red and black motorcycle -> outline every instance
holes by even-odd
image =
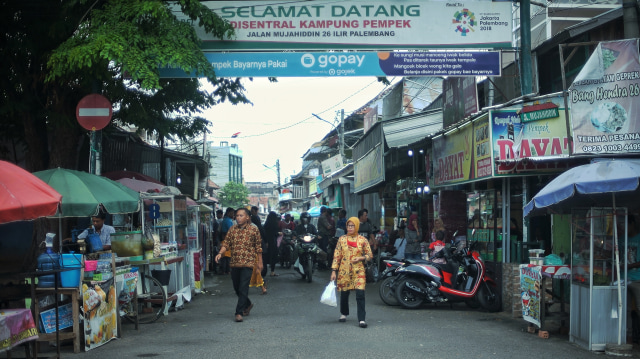
[[[395,273],[399,279],[395,288],[396,298],[401,305],[407,308],[416,308],[425,303],[466,302],[472,309],[480,306],[491,312],[501,311],[501,303],[500,296],[497,292],[497,285],[494,280],[487,275],[486,267],[478,252],[462,244],[459,249],[447,246],[436,255],[446,259],[447,263],[443,264],[430,262],[414,263],[397,268]]]

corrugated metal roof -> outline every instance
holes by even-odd
[[[403,147],[423,139],[430,135],[434,134],[443,129],[443,117],[441,109],[435,111],[425,112],[410,116],[406,116],[399,118],[382,122],[383,130],[387,144],[391,148]]]

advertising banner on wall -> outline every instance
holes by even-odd
[[[364,115],[364,124],[363,122],[364,129],[364,133],[368,133],[366,132],[377,122],[378,118],[378,105],[377,105],[368,109]]]
[[[491,146],[488,116],[484,116],[471,124],[468,124],[449,135],[437,137],[433,141],[434,173],[434,185],[441,185],[462,183],[492,176]]]
[[[478,102],[476,81],[476,77],[465,77],[461,78],[448,78],[444,80],[442,86],[445,105],[443,111],[443,126],[444,128],[461,121],[472,114],[478,111]]]
[[[384,167],[382,145],[378,144],[374,148],[361,158],[356,160],[354,164],[354,188],[355,192],[360,192],[379,183],[384,182]]]
[[[472,164],[473,127],[469,125],[448,136],[441,136],[433,139],[434,173],[434,183],[436,186],[440,185],[460,183],[471,180]]]
[[[623,154],[640,152],[640,65],[638,51],[638,39],[604,42],[599,44],[568,90],[570,102],[572,130],[574,141],[573,154]]]
[[[491,177],[492,173],[491,145],[488,116],[486,116],[482,119],[474,122],[473,127],[474,134],[473,155],[473,163],[475,167],[475,178]]]
[[[336,155],[326,160],[321,162],[322,168],[322,176],[320,177],[325,177],[338,170],[342,168],[343,166],[342,156],[340,155]]]
[[[521,107],[490,111],[491,131],[491,138],[493,145],[493,155],[495,166],[495,175],[513,175],[525,172],[553,171],[559,168],[564,168],[566,164],[557,164],[552,162],[516,161],[499,162],[507,160],[517,160],[527,158],[539,158],[551,156],[569,155],[568,140],[566,129],[565,111],[563,107],[563,98],[555,97],[544,103],[528,103]]]
[[[357,0],[305,2],[285,0],[274,3],[267,1],[207,1],[203,3],[234,27],[236,36],[222,40],[206,33],[202,27],[195,25],[197,34],[203,41],[201,48],[205,51],[238,51],[347,49],[374,49],[378,50],[397,49],[442,48],[500,48],[511,47],[512,11],[510,2],[478,1],[402,1],[398,0],[376,1]],[[190,20],[175,6],[175,12],[178,19]]]
[[[405,52],[270,52],[228,53],[208,52],[204,54],[207,59],[213,66],[218,77],[311,77],[326,76],[347,77],[370,76],[420,76],[424,77],[441,76],[501,76],[500,51],[459,51]],[[181,78],[196,77],[195,73],[188,73],[176,68],[162,68],[159,75],[163,78]]]

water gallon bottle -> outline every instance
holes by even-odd
[[[46,251],[38,256],[37,261],[37,271],[45,271],[59,269],[59,258],[60,260],[59,254],[53,252],[53,238],[55,234],[48,233],[45,241],[46,245]],[[46,274],[48,275],[38,276],[38,287],[46,288],[50,288],[55,286],[55,278],[56,274]]]
[[[91,253],[101,251],[103,250],[103,247],[102,242],[100,238],[100,235],[91,229],[88,230],[88,235],[86,241],[89,249],[88,252]]]

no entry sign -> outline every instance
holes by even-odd
[[[98,94],[90,94],[81,99],[78,104],[76,110],[76,117],[80,125],[85,129],[94,131],[102,129],[108,125],[112,117],[112,105],[106,97]]]

